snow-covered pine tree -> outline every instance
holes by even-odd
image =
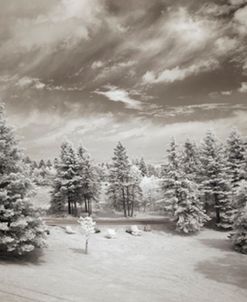
[[[46,166],[45,162],[42,158],[39,163],[39,169],[43,168],[47,167]]]
[[[130,169],[130,165],[128,157],[126,151],[125,147],[119,142],[115,148],[110,171],[109,180],[110,184],[108,188],[107,194],[114,208],[118,210],[123,210],[125,218],[128,214],[127,209],[128,200],[127,195],[127,189],[129,177]]]
[[[52,167],[52,164],[50,159],[48,159],[46,163],[46,167],[49,169],[53,168]]]
[[[90,156],[86,149],[81,146],[79,146],[78,151],[78,159],[79,169],[80,183],[79,181],[80,188],[79,193],[80,195],[83,199],[85,206],[85,210],[90,216],[92,213],[92,202],[98,200],[98,197],[100,189],[100,183],[96,168],[94,166],[92,163]]]
[[[166,209],[176,223],[176,229],[181,232],[187,233],[191,233],[199,231],[203,226],[205,222],[209,219],[202,208],[197,190],[197,186],[196,183],[186,178],[186,176],[181,167],[180,158],[177,150],[177,146],[175,140],[172,140],[168,149],[168,163],[166,166],[162,189],[163,189]]]
[[[132,165],[129,172],[128,183],[126,187],[126,191],[127,197],[126,201],[127,203],[127,212],[128,216],[132,217],[134,213],[134,209],[137,208],[139,209],[140,206],[142,201],[142,190],[140,186],[140,183],[143,177],[141,172],[137,166],[133,165]]]
[[[143,158],[142,157],[138,164],[138,166],[141,172],[142,177],[146,176],[147,174],[147,166]]]
[[[22,254],[30,252],[36,248],[44,247],[46,243],[46,229],[45,225],[37,212],[28,201],[28,193],[31,186],[31,182],[26,173],[24,173],[23,168],[22,155],[19,149],[12,130],[6,123],[4,108],[1,105],[0,110],[0,250],[4,252]]]
[[[233,231],[231,235],[231,239],[233,244],[234,249],[244,254],[247,254],[247,206],[245,206],[245,207],[237,217],[233,226]]]
[[[51,211],[54,213],[60,213],[64,212],[67,203],[68,214],[77,215],[77,203],[81,202],[79,193],[80,187],[79,165],[77,156],[75,151],[73,147],[69,142],[64,142],[61,146],[60,160],[56,166],[57,172],[56,176],[54,180],[53,187],[51,203]]]
[[[233,198],[234,206],[238,211],[239,212],[240,212],[244,209],[247,204],[247,181],[245,180],[241,180],[243,181],[240,181],[238,186],[235,191],[234,194]]]
[[[183,171],[188,179],[193,181],[198,182],[198,176],[200,169],[200,163],[199,152],[195,144],[193,143],[188,139],[184,142],[181,158],[181,167]]]
[[[227,140],[226,144],[227,172],[229,178],[232,186],[233,190],[237,187],[238,187],[239,181],[243,179],[244,177],[245,154],[245,151],[244,142],[240,134],[237,130],[233,130],[230,134]]]
[[[202,143],[200,150],[200,159],[201,163],[200,176],[200,191],[204,200],[206,205],[213,208],[215,212],[217,226],[226,229],[230,229],[233,223],[235,212],[233,206],[232,198],[231,193],[231,187],[230,182],[227,176],[226,169],[226,160],[223,147],[213,132],[208,131]]]

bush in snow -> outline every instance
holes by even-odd
[[[116,231],[113,229],[107,229],[105,237],[108,239],[112,239],[116,238]]]
[[[83,236],[85,236],[85,254],[89,253],[88,252],[88,245],[89,239],[91,234],[95,233],[95,224],[96,224],[91,217],[87,217],[83,218],[84,217],[80,217],[80,220],[79,218],[78,222],[80,225]]]
[[[126,232],[134,236],[140,236],[142,235],[142,231],[135,225],[134,225],[127,227]]]
[[[4,111],[2,107],[0,107],[0,250],[9,253],[23,254],[31,251],[38,247],[45,247],[46,228],[41,219],[37,211],[33,209],[27,198],[29,190],[31,187],[31,182],[26,173],[21,154],[11,128],[6,125],[6,121],[4,115]]]

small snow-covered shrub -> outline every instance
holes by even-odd
[[[127,227],[126,232],[134,236],[141,236],[142,232],[136,225],[132,225],[132,226]]]
[[[81,232],[85,238],[85,254],[89,253],[88,252],[88,245],[89,239],[91,234],[95,233],[95,226],[96,224],[91,217],[84,217],[86,218],[80,217],[78,221],[78,224],[79,222],[81,228]]]
[[[145,225],[144,227],[144,231],[147,232],[151,232],[152,230],[151,226],[149,225]]]
[[[107,229],[105,237],[108,239],[112,239],[116,238],[116,231],[113,229]]]
[[[70,226],[66,226],[65,228],[65,232],[68,234],[75,234],[76,233]]]

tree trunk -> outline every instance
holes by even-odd
[[[74,216],[77,216],[78,211],[77,210],[77,203],[78,202],[74,201]]]
[[[127,188],[127,213],[129,217],[131,213],[130,212],[130,204],[129,191],[129,187],[127,186],[126,190]]]
[[[216,218],[216,222],[217,224],[220,223],[221,219],[220,218],[220,211],[218,199],[218,195],[216,194],[214,195],[215,201],[215,208]]]
[[[68,214],[71,214],[71,205],[70,198],[68,195]]]
[[[92,203],[90,199],[88,199],[88,213],[90,217],[92,214]]]
[[[88,237],[85,242],[85,254],[88,254]]]
[[[124,187],[123,186],[122,190],[123,204],[124,216],[127,217],[126,207],[126,203],[124,191]]]
[[[88,199],[84,198],[85,208],[85,212],[88,212],[88,209],[87,200]]]

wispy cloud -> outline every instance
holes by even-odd
[[[111,101],[116,102],[120,102],[124,104],[126,108],[130,109],[141,110],[142,106],[142,102],[133,98],[129,95],[129,92],[123,89],[110,85],[108,85],[104,87],[106,90],[107,91],[96,90],[95,93],[99,95],[102,95],[109,99]]]
[[[37,78],[33,78],[26,76],[21,78],[16,82],[16,86],[17,86],[21,88],[28,88],[44,89],[46,85]]]
[[[170,69],[166,69],[160,73],[156,74],[152,71],[150,71],[146,72],[143,76],[143,83],[146,84],[168,83],[172,83],[176,81],[180,81],[184,79],[189,76],[198,74],[200,72],[204,72],[210,70],[216,69],[219,65],[217,61],[215,60],[209,60],[207,61],[202,61],[191,65],[187,67],[182,68],[178,66],[174,68]]]

